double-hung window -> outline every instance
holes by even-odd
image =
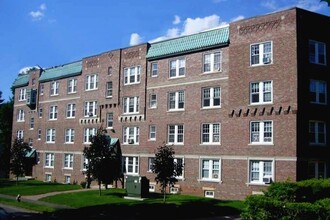
[[[171,110],[184,110],[185,98],[185,92],[183,91],[178,91],[176,92],[170,92],[168,95],[168,109]]]
[[[75,131],[74,129],[70,128],[66,129],[65,130],[65,143],[74,143]]]
[[[66,116],[68,118],[75,118],[76,108],[76,104],[70,103],[67,105],[67,109]]]
[[[221,98],[220,100],[221,92],[220,87],[211,87],[209,88],[202,88],[202,107],[205,108],[209,108],[220,107],[221,103]]]
[[[50,88],[50,95],[53,96],[58,95],[59,93],[59,82],[55,81],[53,81],[52,83],[51,81]]]
[[[156,126],[154,125],[150,125],[149,128],[149,140],[156,140]]]
[[[45,167],[52,168],[54,168],[54,153],[46,153],[45,156]]]
[[[185,58],[181,58],[176,60],[171,60],[170,63],[170,70],[169,77],[172,78],[181,77],[185,76]]]
[[[33,117],[31,118],[30,119],[30,129],[34,129],[35,121]]]
[[[206,124],[202,124],[202,130],[201,128],[202,133],[201,134],[202,144],[220,144],[220,123],[204,123]]]
[[[123,170],[125,174],[129,174],[136,175],[139,173],[139,159],[138,157],[130,156],[126,156],[128,157],[123,157]]]
[[[46,132],[46,143],[55,143],[56,131],[54,128],[50,128],[52,129],[47,129]]]
[[[50,106],[49,113],[49,120],[56,120],[57,119],[58,111],[58,107],[56,106]]]
[[[317,64],[326,65],[326,45],[325,43],[312,40],[309,40],[309,62],[312,63]]]
[[[268,64],[272,63],[272,42],[270,41],[266,42],[253,44],[250,46],[250,65],[252,66],[257,65],[261,65]]]
[[[150,94],[149,99],[149,104],[150,108],[157,108],[157,95],[155,94]]]
[[[93,74],[91,75],[87,75],[85,79],[85,89],[86,91],[91,90],[96,90],[98,87],[98,76],[97,74]]]
[[[155,161],[155,157],[149,157],[148,160],[148,172],[152,172],[154,168]]]
[[[322,145],[326,144],[326,123],[322,121],[310,121],[309,124],[309,139],[310,144],[322,144]]]
[[[112,128],[113,126],[113,113],[111,112],[109,113],[107,113],[107,128]]]
[[[136,67],[125,68],[124,71],[124,85],[127,85],[140,83],[141,66],[134,66]]]
[[[112,81],[108,82],[106,84],[106,96],[107,98],[111,98],[113,93],[113,86]]]
[[[158,75],[158,63],[157,62],[153,62],[152,64],[151,62],[151,77],[157,77]]]
[[[96,128],[84,128],[84,143],[87,144],[91,143],[91,137],[96,135],[97,131]]]
[[[183,144],[184,142],[184,125],[168,125],[168,144]]]
[[[125,111],[122,113],[126,114],[139,113],[139,97],[137,96],[133,97],[124,97],[123,103],[124,101],[124,107],[123,111]]]
[[[251,144],[271,144],[273,141],[273,122],[271,121],[252,121],[250,124],[250,140]]]
[[[327,104],[327,83],[326,81],[314,80],[310,80],[310,101],[311,103],[320,104]]]
[[[19,92],[18,100],[21,101],[25,101],[27,97],[27,91],[24,87],[24,89],[20,89]]]
[[[124,127],[123,132],[123,140],[124,144],[139,144],[139,127]]]
[[[24,122],[25,120],[25,113],[23,109],[19,109],[18,111],[17,118],[17,122]]]
[[[84,116],[87,117],[94,117],[96,116],[97,106],[97,101],[86,101],[84,107]]]
[[[201,162],[201,178],[202,180],[213,181],[220,181],[220,160],[218,159],[202,159]]]
[[[67,92],[68,94],[72,93],[76,93],[77,91],[77,79],[69,79],[67,83]]]
[[[273,179],[274,178],[273,171],[273,161],[269,160],[250,160],[249,165],[249,182],[252,183],[261,184],[270,183]]]
[[[327,172],[327,162],[323,161],[309,161],[308,164],[308,178],[312,178],[311,179],[315,178],[320,179],[324,179],[328,177]]]
[[[272,103],[273,97],[272,93],[273,95],[272,89],[273,91],[272,81],[262,81],[260,82],[254,82],[250,83],[250,103],[253,104],[261,104]]]
[[[73,161],[74,157],[73,156],[75,155],[71,154],[64,154],[64,169],[73,169]]]
[[[203,65],[203,72],[205,73],[210,72],[221,71],[221,52],[216,52],[212,53],[204,54]]]
[[[24,137],[24,131],[22,130],[18,130],[16,133],[17,140],[18,139],[23,139]]]

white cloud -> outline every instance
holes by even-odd
[[[133,46],[141,43],[142,41],[142,39],[140,35],[136,33],[132,33],[130,39],[130,46]]]
[[[320,3],[319,1],[307,0],[299,0],[297,6],[298,7],[303,8],[307,10],[315,12],[318,11],[326,5]]]
[[[175,25],[180,23],[181,21],[180,17],[177,15],[176,14],[173,22],[174,26]]]
[[[46,4],[45,5],[44,3],[40,5],[38,9],[39,10],[33,11],[32,10],[29,14],[33,19],[34,20],[41,20],[45,15],[44,13],[46,9],[47,9]]]
[[[188,18],[185,20],[183,30],[181,35],[187,35],[199,32],[205,30],[209,29],[214,28],[221,25],[220,18],[218,15],[212,15],[203,18],[199,18],[199,17],[192,19],[193,18]]]
[[[231,19],[231,22],[233,22],[241,20],[245,18],[243,15],[240,15]]]
[[[222,22],[220,21],[220,17],[217,15],[210,15],[212,16],[208,16],[201,18],[200,17],[194,18],[187,18],[184,22],[182,27],[180,28],[169,28],[166,33],[165,35],[156,38],[149,41],[151,43],[160,41],[185,35],[187,35],[197,33],[205,30],[214,28],[227,24],[226,22]]]
[[[31,66],[27,67],[24,67],[19,70],[19,73],[20,75],[27,74],[29,70],[36,69],[41,69],[37,66]]]

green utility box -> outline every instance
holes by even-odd
[[[126,176],[126,188],[127,196],[132,197],[147,198],[149,193],[149,181],[146,177],[140,176]]]

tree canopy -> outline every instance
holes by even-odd
[[[100,194],[101,196],[101,184],[107,184],[121,177],[121,151],[119,151],[113,146],[111,146],[111,137],[106,134],[106,130],[99,129],[96,135],[91,137],[91,142],[90,146],[85,146],[83,153],[86,158],[88,162],[86,165],[86,170],[85,174],[87,175],[87,187],[89,187],[91,183],[92,179],[97,180],[99,186]]]
[[[176,177],[181,175],[182,173],[183,168],[183,164],[179,163],[176,162],[174,157],[175,153],[172,146],[171,146],[164,144],[158,148],[156,153],[152,170],[156,175],[155,179],[157,183],[160,183],[162,190],[164,194],[164,203],[166,199],[166,190],[167,186],[172,186],[178,181]]]

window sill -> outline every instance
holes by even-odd
[[[271,102],[261,102],[257,103],[251,103],[247,106],[254,106],[267,105],[272,105],[275,103]]]
[[[97,88],[93,88],[95,89],[85,89],[86,92],[91,91],[95,91],[99,89]]]
[[[204,72],[201,73],[201,75],[205,75],[212,74],[222,73],[223,71],[221,68],[220,70],[216,70]]]
[[[201,143],[200,146],[221,146],[220,142],[216,143]]]
[[[198,179],[198,182],[209,182],[222,184],[222,181],[218,179],[217,180],[213,179]]]
[[[267,184],[262,182],[258,183],[253,183],[249,182],[245,184],[248,186],[268,186],[271,184]]]
[[[127,86],[140,84],[140,82],[135,82],[133,83],[127,83],[123,85],[126,86]]]
[[[184,109],[172,109],[170,110],[166,111],[168,112],[183,112],[186,110]]]
[[[213,106],[211,107],[202,107],[201,110],[211,110],[214,109],[212,110],[217,109],[221,109],[221,106]]]
[[[263,145],[270,146],[274,146],[274,144],[272,143],[250,143],[247,145],[252,146],[265,146]]]
[[[43,168],[54,169],[54,167],[47,166],[43,166],[45,167]]]
[[[255,67],[266,66],[274,64],[271,62],[272,63],[268,63],[254,64],[250,64],[250,67]]]

